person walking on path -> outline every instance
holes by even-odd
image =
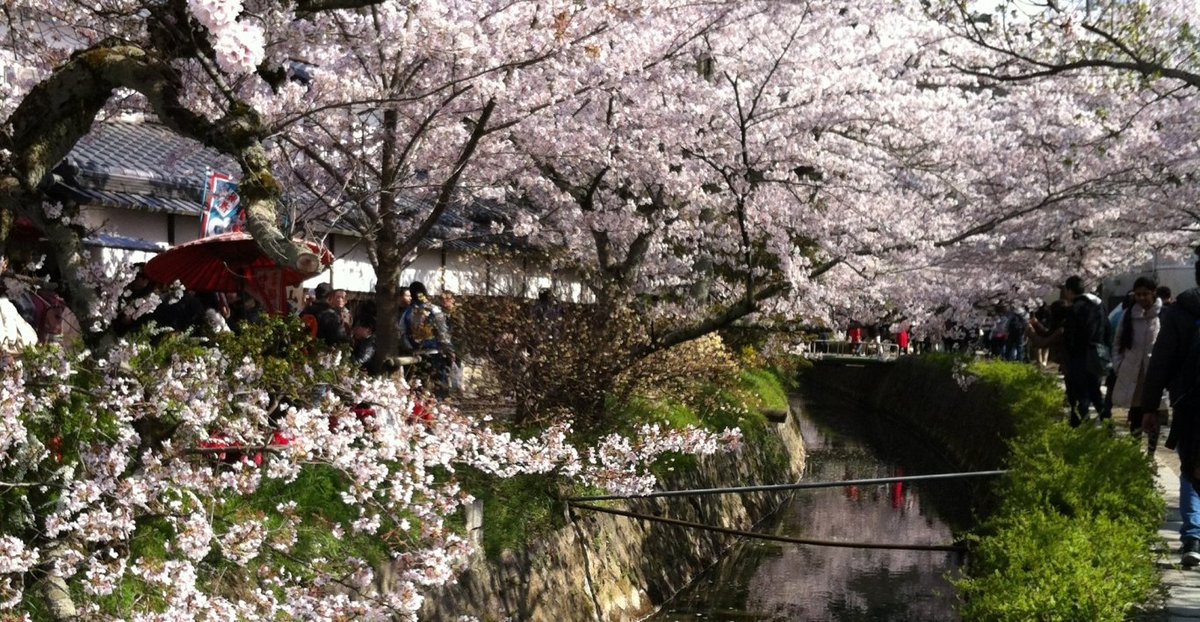
[[[1114,406],[1128,409],[1128,418],[1131,434],[1137,435],[1144,430],[1148,440],[1149,450],[1152,455],[1158,444],[1157,408],[1144,412],[1140,403],[1147,369],[1160,326],[1159,313],[1162,307],[1161,301],[1154,296],[1156,282],[1148,277],[1140,277],[1135,281],[1133,291],[1133,303],[1122,315],[1116,329],[1114,360],[1115,381],[1109,392]]]
[[[1178,452],[1180,460],[1179,508],[1181,520],[1180,532],[1182,563],[1186,568],[1200,565],[1200,493],[1195,489],[1200,480],[1200,395],[1195,374],[1196,357],[1191,355],[1200,319],[1200,287],[1184,291],[1161,313],[1159,334],[1155,343],[1147,370],[1140,403],[1143,413],[1156,411],[1166,390],[1170,393],[1173,421],[1165,446]],[[1200,285],[1200,260],[1196,262],[1197,282]]]
[[[862,352],[863,332],[861,326],[854,324],[848,329],[848,337],[852,354],[861,356]]]
[[[1075,428],[1088,419],[1088,407],[1095,406],[1100,420],[1108,419],[1110,413],[1105,412],[1103,397],[1101,393],[1101,381],[1107,373],[1110,360],[1107,344],[1111,342],[1109,333],[1109,325],[1100,300],[1096,296],[1085,293],[1082,279],[1078,275],[1067,278],[1063,288],[1064,297],[1071,306],[1064,332],[1064,339],[1068,361],[1066,379],[1068,396],[1074,399],[1071,405],[1070,424]]]

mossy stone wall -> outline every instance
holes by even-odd
[[[551,537],[490,560],[478,555],[457,583],[428,598],[420,618],[432,620],[454,620],[466,614],[482,621],[519,620],[564,622],[637,620],[649,614],[686,585],[736,541],[732,536],[578,510],[571,524]],[[797,481],[803,472],[804,446],[792,417],[787,422],[770,425],[761,443],[745,443],[736,453],[703,458],[696,469],[677,473],[662,484],[665,489],[704,488]],[[783,493],[752,494],[613,502],[615,508],[732,528],[749,529],[775,511],[789,496]]]

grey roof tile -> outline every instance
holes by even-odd
[[[208,171],[219,171],[238,176],[240,168],[233,159],[154,122],[112,121],[97,124],[70,152],[66,162],[77,169],[77,175],[62,181],[60,186],[81,202],[159,213],[201,215],[203,210],[201,201]],[[421,247],[460,250],[522,246],[522,241],[510,235],[492,232],[492,223],[508,221],[504,204],[476,201],[453,204],[441,217]],[[303,210],[299,220],[319,223],[318,228],[352,235],[356,220],[351,213],[339,219],[328,213],[323,215],[312,210]],[[428,209],[429,205],[412,197],[397,197],[403,208],[418,213]],[[300,203],[317,205],[321,202],[301,199]]]
[[[72,148],[68,161],[79,167],[82,174],[91,177],[121,176],[203,188],[207,171],[214,170],[236,174],[241,170],[233,159],[195,141],[179,135],[159,124],[142,122],[107,122],[98,124]]]

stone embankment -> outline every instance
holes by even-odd
[[[465,614],[486,622],[506,620],[572,622],[638,620],[650,614],[722,555],[737,540],[733,536],[577,510],[570,524],[553,536],[490,560],[478,555],[456,584],[428,598],[420,619],[452,621]],[[804,447],[794,420],[789,416],[785,422],[770,425],[761,442],[746,443],[735,453],[701,459],[697,469],[678,474],[662,484],[665,489],[705,488],[798,481],[803,471]],[[612,502],[615,508],[730,528],[747,529],[771,515],[789,496],[785,493],[744,494]]]

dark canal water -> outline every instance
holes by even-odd
[[[652,622],[737,621],[929,621],[958,620],[954,593],[946,577],[956,575],[962,561],[957,553],[843,548],[750,541],[737,545],[727,557],[666,606]],[[775,523],[759,530],[795,537],[887,543],[948,544],[954,539],[949,526],[964,509],[955,507],[954,499],[964,496],[959,484],[903,484],[799,490],[793,501],[777,515]],[[859,479],[949,471],[927,446],[907,435],[895,425],[838,402],[799,395],[792,399],[808,454],[804,479],[808,481]]]

